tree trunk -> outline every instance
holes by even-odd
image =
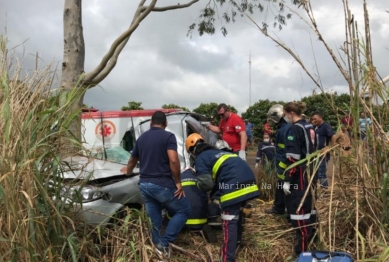
[[[64,50],[62,66],[61,85],[61,105],[67,101],[66,97],[74,88],[81,89],[86,88],[79,79],[84,72],[85,50],[85,45],[83,33],[82,18],[82,0],[65,0],[63,20],[64,34]],[[75,122],[74,120],[68,129],[78,138],[81,139],[81,116],[79,116]],[[81,108],[83,104],[83,95],[74,96],[80,101],[71,104],[75,105],[70,109],[72,113]]]

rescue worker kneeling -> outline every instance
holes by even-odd
[[[211,191],[211,197],[214,192],[220,192],[220,204],[222,213],[221,217],[223,221],[223,244],[221,250],[221,261],[226,262],[231,262],[235,261],[235,255],[238,241],[241,239],[242,227],[242,216],[239,216],[241,209],[248,200],[258,197],[260,195],[253,172],[246,162],[233,153],[219,150],[204,142],[204,140],[199,134],[196,133],[189,135],[186,141],[186,150],[194,157],[196,170],[198,188],[206,192]]]
[[[190,230],[202,230],[207,223],[208,211],[208,197],[206,193],[197,188],[197,178],[195,174],[195,170],[191,167],[190,167],[186,169],[181,173],[181,182],[185,195],[189,202],[191,206],[191,213],[188,219],[185,224],[184,228]],[[168,219],[174,215],[168,209]]]

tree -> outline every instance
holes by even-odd
[[[219,123],[219,117],[217,111],[218,104],[214,102],[210,102],[212,103],[201,103],[198,107],[193,110],[193,112],[204,115],[205,116],[209,119],[214,121],[216,125]],[[228,105],[228,106],[232,112],[237,113],[237,112],[236,108],[230,105]]]
[[[172,104],[165,104],[161,106],[161,108],[166,109],[170,109],[179,108],[183,110],[183,111],[190,112],[190,110],[188,108],[176,105],[177,104],[170,103]]]
[[[246,119],[254,125],[254,130],[253,137],[258,138],[262,137],[263,133],[263,127],[264,123],[267,119],[267,114],[271,106],[275,104],[284,104],[284,102],[280,101],[279,102],[266,99],[267,100],[260,100],[248,108],[246,112],[242,113],[242,119]]]
[[[122,111],[137,110],[143,110],[143,107],[141,107],[142,102],[140,102],[130,101],[129,103],[128,101],[128,106],[124,106],[122,107]]]
[[[62,95],[66,96],[67,93],[74,88],[79,88],[84,93],[86,89],[98,85],[101,81],[105,79],[116,65],[119,56],[122,51],[134,32],[145,18],[152,12],[162,12],[182,9],[191,7],[200,0],[190,0],[186,3],[167,6],[156,6],[158,0],[150,0],[146,5],[146,0],[140,0],[137,8],[134,13],[132,21],[128,29],[115,39],[107,52],[95,68],[87,72],[84,67],[85,63],[85,46],[82,21],[82,0],[65,0],[63,17],[64,25],[64,53],[62,65],[61,84]],[[234,22],[237,14],[242,15],[247,12],[251,14],[256,10],[263,11],[264,7],[255,0],[245,0],[241,1],[231,0],[227,2],[223,0],[209,1],[201,12],[198,20],[198,24],[194,23],[189,28],[189,34],[197,27],[199,34],[215,34],[215,28],[214,24],[223,7],[226,11],[221,16],[225,23]],[[283,4],[275,3],[264,1],[278,9],[274,26],[278,25],[280,28],[285,24],[286,18],[290,18],[290,13],[285,16],[281,15],[284,8]],[[69,130],[75,134],[80,134],[80,129],[81,119],[77,123],[72,124]],[[78,102],[78,109],[82,107],[83,103],[83,94]],[[223,36],[227,34],[226,28],[222,25],[221,30]],[[293,0],[294,4],[298,4],[300,0]],[[264,28],[267,28],[267,24],[263,23]]]

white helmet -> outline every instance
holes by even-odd
[[[231,149],[227,142],[223,140],[219,140],[215,143],[215,147],[220,150],[231,150]]]
[[[267,114],[267,119],[268,123],[270,121],[277,124],[283,117],[283,106],[280,104],[274,104],[269,110]]]

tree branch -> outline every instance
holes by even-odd
[[[96,85],[104,79],[115,66],[119,55],[128,41],[130,37],[139,25],[142,20],[150,13],[155,6],[157,0],[152,0],[149,6],[145,7],[143,5],[145,2],[145,0],[141,0],[139,4],[138,8],[135,13],[130,27],[115,40],[111,46],[108,52],[102,59],[100,63],[96,68],[89,72],[85,74],[83,81],[91,87]]]
[[[298,56],[288,47],[285,44],[269,35],[269,34],[260,27],[250,16],[245,13],[244,13],[249,19],[252,23],[253,22],[262,33],[280,46],[285,50],[299,63],[302,68],[317,86],[321,89],[322,87],[311,74],[306,68],[304,64]]]
[[[192,1],[186,4],[181,5],[181,4],[174,5],[162,7],[155,7],[151,10],[154,12],[162,12],[171,10],[180,9],[186,8],[189,7],[195,3],[199,1],[200,0],[192,0]]]

